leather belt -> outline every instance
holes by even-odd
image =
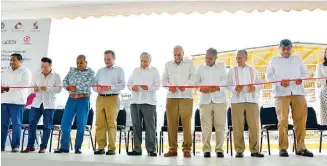
[[[113,96],[117,96],[119,94],[99,94],[99,96],[106,97]]]
[[[85,98],[85,97],[89,97],[89,94],[71,94],[70,97],[74,99]]]

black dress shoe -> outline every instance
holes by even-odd
[[[76,149],[75,152],[75,154],[81,154],[82,153],[80,149]]]
[[[59,150],[55,150],[54,153],[69,153],[69,150],[57,149]]]
[[[216,154],[218,158],[223,158],[224,157],[224,153],[222,152],[217,152]]]
[[[148,156],[155,157],[157,156],[157,153],[155,152],[150,152],[149,151]]]
[[[133,156],[137,156],[142,155],[142,152],[132,151],[133,152],[128,152],[127,155]]]
[[[260,153],[256,152],[258,153],[251,153],[251,157],[264,157],[264,154]]]
[[[111,150],[108,150],[106,153],[106,155],[115,155],[115,151]]]
[[[204,154],[204,158],[210,158],[211,157],[211,153],[209,152],[205,152]]]
[[[14,148],[10,151],[13,153],[15,153],[19,152],[19,149],[18,148]]]
[[[5,151],[5,149],[1,149],[1,151]]]
[[[94,155],[101,155],[105,154],[105,150],[103,149],[99,149],[95,151],[94,150]]]
[[[279,152],[279,156],[282,157],[289,157],[289,155],[287,151],[283,149],[282,148]]]
[[[237,153],[236,156],[236,158],[243,158],[244,157],[243,153]]]
[[[296,152],[296,155],[299,155],[309,157],[313,157],[314,156],[313,153],[306,149],[305,150],[299,151]]]

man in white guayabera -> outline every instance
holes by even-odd
[[[157,156],[156,149],[156,112],[156,105],[157,101],[156,96],[156,92],[159,88],[160,84],[160,76],[158,71],[154,66],[150,66],[151,60],[151,56],[149,53],[143,52],[140,57],[140,67],[135,68],[133,72],[128,81],[128,89],[132,91],[132,99],[130,107],[131,109],[131,115],[133,127],[134,143],[134,148],[132,152],[128,152],[128,155],[142,155],[142,150],[141,146],[142,142],[142,127],[144,127],[146,133],[145,146],[149,156]]]

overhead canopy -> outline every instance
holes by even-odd
[[[274,12],[279,10],[288,11],[294,10],[296,11],[321,9],[322,10],[327,10],[327,1],[284,1],[278,0],[266,1],[262,0],[252,1],[202,1],[204,0],[196,1],[189,0],[179,1],[171,1],[135,0],[104,0],[100,1],[88,0],[69,0],[71,1],[59,0],[54,1],[46,0],[5,0],[1,1],[1,15],[2,13],[1,20],[16,19],[28,19],[51,18],[55,18],[60,19],[65,17],[72,18],[80,17],[83,18],[91,17],[114,16],[121,15],[126,16],[130,15],[151,14],[155,13],[157,14],[168,13],[170,14],[199,12],[197,13],[217,12],[217,13],[225,11],[232,12],[236,12],[240,10],[247,12],[251,12],[256,10],[260,12],[268,10]]]

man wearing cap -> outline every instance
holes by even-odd
[[[291,55],[292,49],[292,43],[289,39],[285,39],[280,42],[280,54],[272,58],[269,63],[266,74],[266,79],[272,82],[277,81],[281,82],[273,84],[273,94],[275,98],[276,111],[279,123],[278,125],[279,137],[279,155],[282,157],[288,157],[288,126],[289,106],[291,106],[293,122],[295,131],[296,143],[296,154],[303,156],[313,157],[313,153],[306,149],[304,141],[306,133],[307,107],[302,79],[309,77],[309,71],[300,57],[295,55]],[[296,80],[294,81],[289,81],[289,79]]]

